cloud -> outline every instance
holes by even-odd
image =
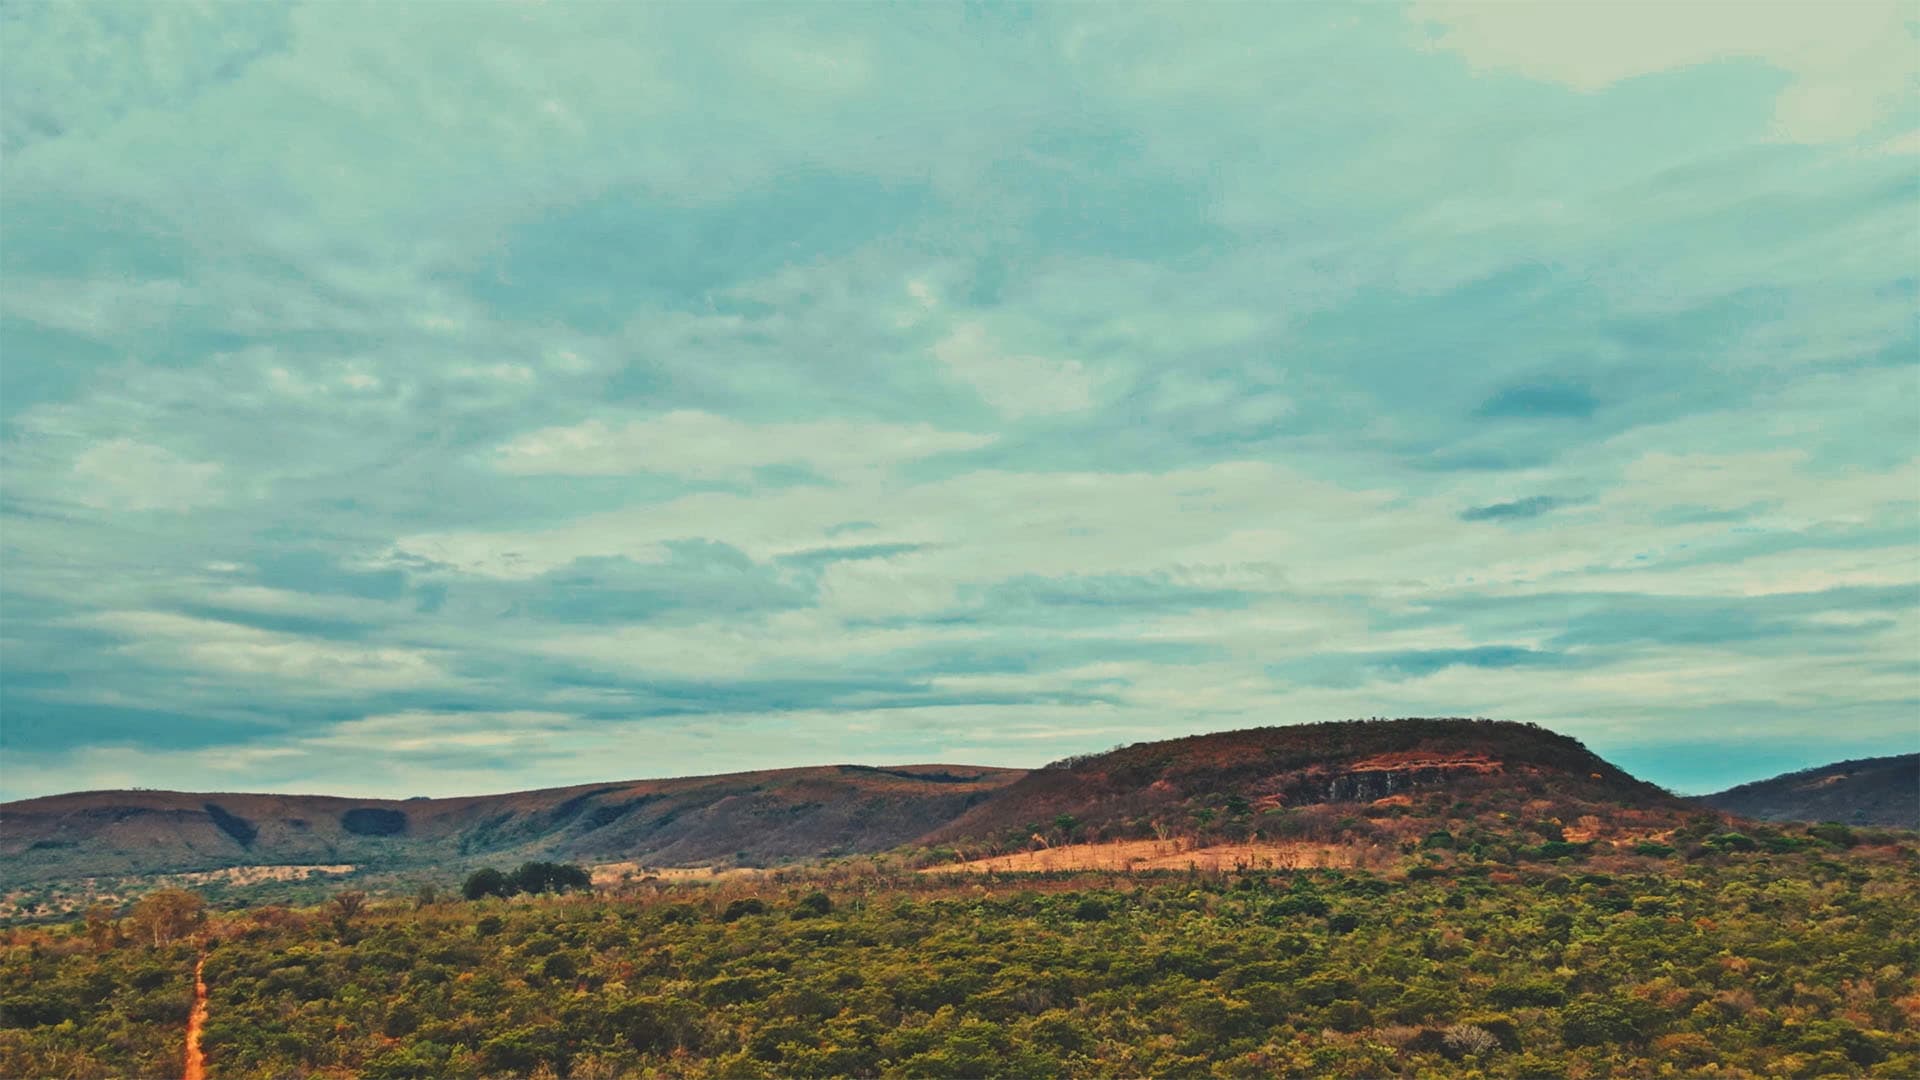
[[[1468,508],[1460,513],[1461,520],[1469,522],[1523,520],[1538,517],[1571,504],[1576,501],[1554,496],[1533,496],[1522,499]]]
[[[836,421],[755,425],[694,410],[677,410],[655,417],[614,426],[598,420],[530,433],[498,449],[495,467],[519,475],[617,475],[651,471],[702,480],[749,480],[757,468],[798,464],[832,476],[883,468],[888,464],[986,446],[993,436],[941,431],[926,424],[906,425]]]
[[[8,793],[115,784],[450,792],[607,778],[610,759],[670,773],[837,759],[1037,762],[1122,741],[1298,719],[1463,712],[1542,721],[1610,750],[1732,733],[1817,752],[1838,716],[1861,744],[1910,733],[1920,588],[1913,175],[1899,108],[1915,68],[1909,30],[1872,4],[1825,12],[1585,8],[1222,6],[717,12],[697,5],[461,8],[298,3],[255,9],[38,7],[9,20],[0,141],[0,532],[0,704]]]
[[[1489,418],[1559,418],[1582,419],[1591,417],[1599,403],[1588,390],[1580,385],[1556,382],[1535,382],[1517,384],[1504,388],[1492,396],[1475,411],[1477,416]]]
[[[971,322],[959,325],[933,349],[935,354],[954,376],[972,387],[985,401],[1003,415],[1011,417],[1077,412],[1092,405],[1097,383],[1081,364],[1071,360],[1056,360],[1034,356],[1010,356],[997,349],[980,324]]]
[[[1460,53],[1476,68],[1507,70],[1592,93],[1629,78],[1719,61],[1754,58],[1788,75],[1773,104],[1774,121],[1784,137],[1818,142],[1857,134],[1898,113],[1911,94],[1918,64],[1909,10],[1898,2],[1856,2],[1828,11],[1793,5],[1765,5],[1740,12],[1709,5],[1662,7],[1577,2],[1551,5],[1488,5],[1449,0],[1419,0],[1408,9],[1410,18],[1438,29],[1433,45]]]
[[[707,618],[808,606],[811,591],[758,564],[727,544],[699,541],[683,541],[666,544],[667,559],[649,564],[622,557],[581,558],[548,573],[509,593],[517,609],[533,616],[566,623],[649,621],[680,611]]]
[[[161,447],[139,443],[131,439],[121,438],[90,446],[75,458],[71,471],[78,500],[99,509],[133,511],[161,510],[184,511],[221,502],[220,463],[188,461]]]
[[[132,660],[155,667],[217,672],[266,685],[277,692],[344,695],[430,684],[444,680],[444,674],[430,654],[414,649],[324,642],[308,636],[279,633],[233,623],[161,612],[123,611],[84,617],[78,622],[124,639],[117,651]]]

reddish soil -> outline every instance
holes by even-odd
[[[203,954],[196,964],[194,973],[195,985],[195,995],[186,1030],[184,1080],[205,1080],[205,1059],[201,1044],[201,1038],[208,1012],[208,996],[203,974],[205,959]]]
[[[1404,751],[1378,755],[1348,764],[1341,769],[1346,772],[1375,771],[1407,771],[1425,769],[1453,769],[1485,774],[1502,771],[1502,763],[1485,755],[1470,753],[1440,753],[1417,751]]]

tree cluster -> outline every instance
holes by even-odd
[[[463,883],[462,894],[467,900],[478,900],[490,897],[504,898],[522,894],[537,895],[591,889],[590,873],[577,865],[533,861],[524,863],[508,873],[492,868],[483,868],[472,873]]]

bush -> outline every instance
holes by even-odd
[[[500,871],[492,868],[482,868],[469,875],[462,887],[462,894],[468,901],[476,901],[489,896],[502,897],[509,895],[507,879]]]
[[[809,918],[829,915],[833,909],[832,899],[824,892],[816,890],[807,894],[796,903],[792,914],[794,918]]]
[[[591,876],[579,866],[546,862],[527,862],[516,868],[507,880],[511,891],[537,895],[552,892],[565,892],[572,889],[590,889]]]
[[[1561,1015],[1561,1033],[1563,1042],[1569,1047],[1598,1046],[1644,1042],[1653,1032],[1654,1012],[1646,1003],[1635,1000],[1587,998],[1566,1006]]]
[[[764,903],[757,898],[741,898],[733,901],[725,908],[721,917],[722,922],[731,923],[745,917],[764,915],[767,909]]]
[[[1074,916],[1077,920],[1084,922],[1104,921],[1110,916],[1110,909],[1105,901],[1097,897],[1088,897],[1081,900],[1075,907]]]
[[[1489,992],[1488,997],[1495,1004],[1504,1007],[1542,1006],[1549,1007],[1561,1005],[1566,1001],[1565,989],[1559,984],[1543,980],[1526,980],[1496,984]]]
[[[1500,1040],[1486,1030],[1475,1025],[1462,1023],[1449,1026],[1443,1033],[1443,1043],[1447,1057],[1456,1058],[1483,1053],[1499,1048]]]
[[[1853,829],[1842,823],[1821,823],[1806,827],[1806,832],[1811,837],[1842,848],[1853,848],[1858,842],[1858,838]]]

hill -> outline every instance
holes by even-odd
[[[1228,844],[1257,838],[1333,841],[1357,832],[1363,819],[1392,819],[1406,833],[1417,822],[1476,822],[1501,831],[1550,825],[1556,842],[1589,840],[1607,833],[1641,835],[1673,826],[1698,810],[1663,789],[1636,779],[1590,752],[1576,740],[1530,724],[1464,719],[1404,719],[1326,723],[1253,729],[1141,744],[1056,763],[1028,774],[932,834],[930,842],[1013,851],[1034,843],[1184,837]]]
[[[1892,826],[1920,830],[1920,753],[1845,761],[1743,784],[1699,799],[1702,804],[1739,816],[1772,821],[1836,822],[1854,825]]]
[[[0,804],[0,885],[104,875],[159,874],[253,865],[350,864],[365,868],[441,867],[520,857],[555,857],[578,861],[635,860],[657,865],[691,865],[722,861],[751,864],[886,850],[913,840],[1024,775],[1022,771],[936,764],[880,768],[846,765],[582,786],[459,798],[389,800],[297,795],[113,791],[75,793]]]
[[[1558,856],[1573,846],[1669,839],[1676,829],[1718,814],[1628,775],[1571,738],[1530,724],[1452,718],[1354,721],[1260,728],[1144,743],[1065,760],[1035,771],[954,765],[826,766],[677,779],[622,782],[460,798],[387,800],[325,796],[121,791],[75,793],[0,805],[0,887],[92,877],[153,875],[252,867],[441,873],[526,859],[675,866],[758,866],[914,847],[927,864],[974,860],[980,869],[1020,866],[1237,864],[1368,865],[1395,859],[1410,846],[1458,845]],[[1033,858],[1034,850],[1120,843],[1135,847]]]

